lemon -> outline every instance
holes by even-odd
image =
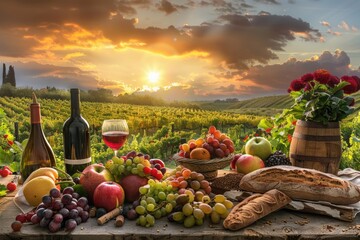
[[[54,183],[53,179],[47,176],[39,176],[32,179],[24,185],[23,189],[23,193],[28,203],[32,206],[37,206],[42,202],[42,198],[44,195],[48,195],[51,189],[56,187],[55,183]]]

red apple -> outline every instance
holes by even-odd
[[[94,192],[93,197],[94,206],[98,208],[105,208],[108,212],[118,207],[123,205],[125,197],[125,194],[123,189],[122,186],[116,183],[111,181],[107,181],[102,183],[97,186]]]
[[[161,168],[165,167],[165,163],[160,159],[151,159],[149,160],[152,165],[154,165],[158,163],[159,165],[160,163]]]
[[[101,164],[94,164],[87,166],[82,172],[82,173],[80,177],[80,184],[84,187],[85,191],[89,194],[89,197],[91,200],[96,187],[101,183],[105,182],[106,181],[113,181],[113,177],[109,171]]]
[[[239,158],[242,154],[240,153],[237,154],[236,153],[230,163],[230,169],[236,171],[236,163]]]
[[[147,178],[138,176],[139,175],[129,175],[127,176],[126,176],[120,180],[120,185],[124,188],[125,194],[125,198],[127,202],[133,202],[139,198],[140,196],[139,188],[147,184],[148,180]]]
[[[238,173],[241,173],[246,174],[258,169],[266,167],[263,161],[259,157],[248,154],[244,154],[240,156],[236,162],[236,169]]]

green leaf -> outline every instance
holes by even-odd
[[[5,185],[1,184],[0,185],[0,197],[6,196],[7,192],[7,189]]]
[[[345,81],[341,81],[340,83],[333,88],[331,92],[334,94],[335,93],[342,89],[346,86],[350,84],[351,83],[349,83]]]
[[[274,127],[273,126],[273,124],[267,119],[261,119],[258,125],[258,128],[266,130],[266,129]]]
[[[20,171],[20,163],[15,161],[13,161],[13,162],[9,164],[9,168],[13,171]]]

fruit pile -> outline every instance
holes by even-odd
[[[20,215],[12,225],[14,231],[20,230],[22,223],[27,221],[48,228],[50,232],[56,232],[63,228],[67,231],[71,231],[79,224],[86,221],[90,217],[98,217],[98,222],[103,218],[111,215],[116,211],[120,212],[118,207],[123,206],[121,226],[125,217],[130,220],[135,220],[139,226],[148,227],[154,226],[156,219],[167,216],[169,221],[181,223],[186,227],[191,227],[195,225],[202,225],[205,219],[209,218],[212,223],[218,223],[221,219],[226,217],[233,204],[222,195],[211,196],[211,187],[209,182],[205,179],[204,175],[180,166],[171,172],[166,172],[165,163],[159,159],[150,159],[150,156],[133,151],[122,157],[114,157],[103,164],[92,164],[86,167],[73,187],[66,187],[61,194],[57,187],[60,172],[51,168],[41,168],[33,172],[23,186],[23,191],[26,199],[31,205],[37,207],[34,211]],[[81,186],[80,190],[85,191],[89,199],[80,195],[77,186]],[[213,137],[210,133],[206,139]],[[207,143],[205,138],[203,144]],[[229,138],[223,138],[224,141]]]
[[[161,181],[150,179],[148,185],[138,188],[141,194],[140,198],[132,203],[125,206],[123,214],[130,220],[136,219],[136,223],[141,226],[146,227],[154,226],[156,219],[166,216],[170,222],[176,222],[181,223],[186,227],[192,227],[195,225],[202,225],[207,215],[213,223],[219,223],[221,219],[226,217],[233,205],[231,201],[227,200],[225,196],[221,195],[217,195],[211,199],[209,195],[211,192],[211,188],[209,182],[205,180],[203,175],[179,166],[170,175],[167,179]]]
[[[283,152],[279,151],[272,152],[272,146],[270,141],[263,137],[253,137],[247,141],[245,145],[245,154],[238,153],[234,155],[230,164],[230,169],[235,171],[239,173],[246,174],[261,168],[274,166],[279,165],[291,165],[290,159]]]
[[[67,183],[74,184],[71,177],[63,171],[60,172],[66,176],[61,182],[58,170],[48,167],[44,167],[36,170],[31,173],[28,177],[24,183],[23,188],[23,193],[26,200],[30,205],[35,207],[39,205],[43,196],[49,193],[50,189],[56,188],[56,185]]]
[[[215,126],[209,126],[208,133],[205,138],[192,139],[185,143],[179,146],[180,151],[178,152],[179,156],[192,159],[207,160],[215,158],[221,158],[226,157],[230,154],[235,150],[233,141],[225,134],[218,130],[217,130]]]
[[[86,197],[82,197],[71,187],[66,187],[62,193],[56,188],[52,188],[47,195],[44,195],[41,199],[41,203],[37,207],[35,211],[30,211],[29,213],[17,215],[15,220],[11,226],[15,232],[21,229],[23,223],[28,222],[39,225],[44,228],[48,228],[50,232],[57,232],[63,228],[67,231],[71,231],[75,229],[77,225],[87,221],[89,217],[89,209],[88,200]]]
[[[212,198],[210,197],[211,187],[208,181],[204,179],[203,175],[190,170],[186,168],[177,167],[174,174],[168,178],[173,186],[177,185],[178,191],[175,197],[176,204],[168,218],[169,222],[175,222],[183,224],[183,226],[188,228],[197,225],[203,225],[205,217],[209,217],[211,222],[215,224],[219,223],[221,219],[225,219],[233,206],[232,202],[226,199],[226,197],[222,195],[216,195]]]
[[[132,151],[124,156],[118,157],[114,157],[106,162],[105,166],[111,173],[114,177],[116,182],[119,182],[122,177],[132,174],[137,175],[141,177],[148,177],[152,176],[158,180],[161,180],[166,172],[165,164],[162,160],[158,159],[150,159],[150,156],[146,154],[138,153],[136,151]]]

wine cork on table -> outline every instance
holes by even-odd
[[[119,227],[123,226],[123,225],[125,221],[125,219],[123,215],[118,215],[116,218],[115,223],[115,227]]]
[[[104,224],[113,218],[117,217],[118,216],[122,213],[122,206],[121,206],[117,208],[116,208],[109,212],[97,219],[97,221],[98,225],[102,225]]]

